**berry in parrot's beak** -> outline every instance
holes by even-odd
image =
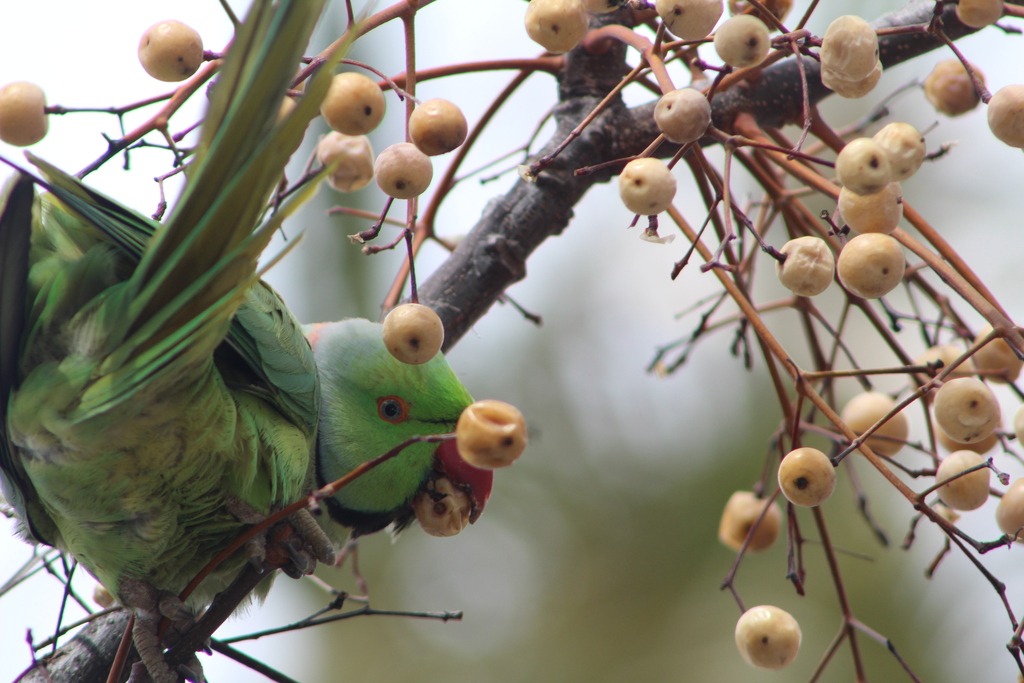
[[[420,492],[413,501],[413,509],[417,520],[424,531],[433,536],[444,537],[458,535],[468,524],[472,506],[469,495],[458,489],[447,477],[442,476],[430,482],[427,489]]]
[[[473,523],[479,518],[490,495],[493,483],[493,471],[471,466],[462,458],[456,446],[455,439],[442,442],[435,451],[435,469],[439,470],[450,482],[457,489],[467,495],[471,506],[468,522]]]

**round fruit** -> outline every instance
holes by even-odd
[[[989,494],[989,484],[991,471],[987,466],[959,477],[940,487],[937,491],[940,500],[947,506],[955,510],[967,511],[979,508],[987,501]],[[944,481],[966,470],[983,464],[987,461],[977,453],[967,450],[960,450],[952,453],[941,461],[936,473],[936,483]]]
[[[815,448],[803,447],[789,452],[781,462],[778,472],[778,480],[780,488],[787,499],[795,505],[803,507],[812,507],[820,505],[828,499],[834,491],[836,480],[835,470],[829,458],[821,451]]]
[[[969,443],[963,443],[956,441],[948,436],[942,429],[936,429],[936,436],[938,443],[949,452],[953,452],[961,450],[969,450],[979,454],[984,454],[991,450],[999,443],[998,435],[994,432],[986,438]]]
[[[409,133],[412,141],[421,151],[430,156],[440,155],[454,150],[464,142],[468,133],[468,124],[460,108],[446,99],[435,98],[426,101],[416,107],[409,120]]]
[[[1024,363],[1014,352],[1005,339],[997,338],[980,348],[973,356],[974,364],[978,370],[997,373],[987,377],[991,381],[1004,382],[1008,381],[1013,382],[1018,378]],[[991,324],[986,323],[979,331],[975,339],[975,343],[989,334],[993,329]]]
[[[757,498],[751,491],[735,491],[725,506],[720,523],[718,535],[720,541],[731,549],[739,551],[755,522],[769,504],[769,499]],[[756,553],[770,548],[778,537],[781,521],[781,511],[777,505],[771,504],[760,523],[754,530],[746,551]]]
[[[138,45],[138,58],[145,71],[159,81],[174,82],[185,80],[196,72],[203,62],[203,42],[197,31],[182,22],[174,20],[167,20],[151,25],[143,34]]]
[[[829,71],[839,78],[849,81],[858,81],[870,75],[878,63],[879,55],[877,36],[874,29],[862,18],[852,15],[845,15],[837,18],[830,24],[823,37],[819,55],[822,71]]]
[[[384,94],[376,82],[364,75],[352,72],[335,74],[320,106],[321,115],[332,129],[347,135],[364,135],[374,130],[382,120],[386,109]]]
[[[767,56],[771,46],[768,29],[760,19],[753,15],[745,14],[731,17],[718,27],[714,37],[714,47],[720,58],[727,64],[736,68],[745,68],[759,65]]]
[[[530,38],[550,53],[559,54],[567,52],[574,48],[582,39],[589,27],[589,18],[586,4],[581,0],[530,0],[525,16],[525,27]]]
[[[979,379],[971,377],[951,379],[944,383],[934,395],[934,409],[935,419],[940,429],[953,439],[962,443],[973,443],[989,437],[1001,423],[1001,413],[999,404],[990,388]]]
[[[26,82],[16,82],[5,85],[0,91],[0,140],[8,144],[19,146],[28,146],[40,141],[48,132],[48,118],[45,110],[46,104],[45,94],[39,86]]]
[[[626,164],[619,177],[619,189],[620,197],[628,210],[634,213],[644,215],[654,215],[667,209],[671,204],[676,191],[676,180],[667,166],[658,159],[645,157],[632,160]]]
[[[803,236],[787,242],[779,251],[787,256],[784,262],[775,262],[776,273],[782,285],[799,296],[815,296],[825,291],[833,280],[835,268],[835,259],[826,242],[819,238],[811,236]]]
[[[837,260],[837,272],[842,283],[849,291],[857,296],[870,299],[884,296],[893,290],[902,280],[905,268],[905,262],[902,249],[897,241],[889,235],[878,233],[865,233],[852,238],[843,248]]]
[[[888,153],[891,171],[894,181],[902,181],[914,175],[920,167],[926,155],[926,148],[924,136],[912,125],[902,122],[894,122],[885,126],[873,136],[873,140],[877,143]]]
[[[410,199],[423,193],[429,186],[432,179],[432,165],[429,158],[412,143],[398,143],[388,147],[378,155],[374,167],[374,177],[380,189],[388,195],[397,199]]]
[[[765,605],[751,608],[742,615],[736,625],[735,636],[737,646],[744,660],[756,667],[774,670],[781,669],[789,665],[797,656],[801,641],[801,633],[798,623],[789,613],[775,606]]]
[[[332,130],[319,141],[316,149],[317,157],[321,164],[326,165],[335,164],[334,169],[327,179],[328,184],[337,191],[350,192],[361,189],[370,183],[374,176],[374,158],[369,139],[365,136],[349,136]]]
[[[443,476],[434,480],[428,489],[421,492],[414,498],[412,508],[421,527],[427,534],[437,537],[450,537],[458,534],[468,525],[472,507],[469,497],[462,491],[455,487],[448,478]]]
[[[995,513],[997,524],[1003,533],[1012,536],[1016,536],[1015,540],[1019,543],[1024,543],[1024,500],[1024,478],[1019,478],[1014,481],[1004,493],[998,505]]]
[[[854,433],[860,435],[894,409],[898,403],[890,397],[878,392],[864,392],[851,399],[842,410],[841,418]],[[878,428],[866,441],[866,445],[877,453],[888,456],[893,456],[901,450],[909,435],[909,422],[907,417],[901,410]]]
[[[693,88],[683,88],[668,92],[661,97],[655,106],[654,117],[657,126],[667,139],[678,144],[684,144],[700,139],[711,123],[711,106],[704,94]]]
[[[655,9],[667,28],[672,34],[685,41],[695,41],[705,39],[714,28],[723,13],[723,5],[722,0],[655,0]]]
[[[891,182],[879,192],[867,195],[860,195],[843,186],[840,191],[838,201],[838,211],[846,225],[858,233],[877,233],[890,234],[898,225],[903,215],[903,208],[901,187],[898,182]]]
[[[388,313],[383,323],[382,333],[384,343],[388,350],[395,358],[403,363],[417,365],[428,362],[440,351],[444,338],[444,327],[438,315],[429,307],[416,303],[398,305]]]
[[[845,145],[836,158],[835,169],[839,182],[853,192],[864,195],[880,192],[893,180],[891,167],[888,154],[878,143],[869,138],[858,138]]]
[[[793,4],[792,0],[765,0],[761,4],[781,22],[785,19],[791,9]],[[751,4],[745,0],[728,0],[728,7],[731,14],[734,15],[745,13],[751,13],[757,10],[750,10]]]
[[[960,60],[953,58],[939,61],[926,78],[924,84],[925,96],[936,110],[948,116],[958,116],[973,110],[981,101],[969,74]],[[984,85],[985,79],[983,73],[972,63],[971,67]]]
[[[879,81],[883,70],[881,62],[879,60],[866,77],[851,79],[843,76],[838,73],[823,67],[820,72],[822,83],[837,94],[846,99],[860,99],[872,91]]]
[[[496,400],[483,400],[474,403],[464,409],[460,415],[456,427],[456,443],[459,453],[468,464],[481,469],[495,469],[508,466],[518,459],[527,446],[528,438],[526,424],[523,416],[519,410],[510,404]]]
[[[925,365],[933,363],[938,360],[942,362],[943,368],[950,366],[963,354],[964,350],[956,345],[947,344],[930,347],[913,361],[915,365]],[[974,363],[969,357],[947,376],[952,378],[974,375]]]
[[[1013,422],[1013,428],[1014,434],[1020,444],[1024,444],[1024,405],[1022,405],[1015,414]]]
[[[1003,8],[1003,0],[959,0],[956,6],[956,13],[959,20],[964,24],[973,28],[982,28],[996,22],[1002,16]]]
[[[988,124],[993,134],[1004,143],[1012,147],[1024,148],[1024,85],[1007,85],[996,92],[988,103]]]

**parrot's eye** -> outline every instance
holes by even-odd
[[[408,416],[408,407],[404,400],[395,396],[387,396],[378,399],[377,403],[378,407],[378,415],[385,421],[393,424],[403,422]]]

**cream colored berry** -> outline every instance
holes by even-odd
[[[454,150],[464,142],[468,133],[468,124],[460,108],[446,99],[435,98],[423,102],[413,112],[409,120],[409,132],[411,140],[421,151],[430,156],[440,155]]]
[[[444,327],[438,315],[429,307],[416,303],[408,303],[397,306],[388,313],[383,323],[382,332],[384,344],[392,355],[403,363],[417,365],[428,362],[439,352],[444,340]]]
[[[626,164],[619,177],[619,189],[620,197],[627,209],[634,213],[644,215],[654,215],[667,209],[671,204],[676,191],[676,181],[669,168],[660,160],[648,157],[633,160]]]
[[[991,390],[983,381],[972,377],[952,379],[944,383],[935,394],[933,407],[936,423],[951,438],[962,443],[971,443],[987,438],[997,429],[1001,422],[1000,406]]]
[[[951,344],[931,346],[914,360],[914,365],[926,365],[941,361],[942,369],[951,365],[964,353],[964,348]],[[952,378],[974,375],[974,365],[972,360],[969,358],[955,368],[947,377]]]
[[[755,522],[767,507],[764,517],[754,530],[745,552],[756,553],[770,548],[778,537],[782,519],[781,511],[777,505],[769,503],[768,499],[758,498],[750,491],[735,491],[724,507],[718,532],[719,540],[728,547],[737,551],[741,548]]]
[[[195,73],[203,62],[203,42],[198,32],[184,23],[174,20],[167,20],[151,25],[143,34],[138,45],[138,58],[145,71],[154,78],[161,81],[172,82],[182,81]]]
[[[998,526],[1003,533],[1012,536],[1016,536],[1015,541],[1019,543],[1024,543],[1024,478],[1020,478],[1013,481],[1004,493],[996,509],[995,515]]]
[[[830,24],[823,37],[819,55],[822,69],[827,70],[846,80],[855,81],[867,77],[877,65],[879,57],[877,36],[874,29],[862,18],[852,15],[845,15],[837,18]]]
[[[1000,140],[1011,147],[1024,148],[1024,85],[1014,85],[1005,86],[997,91],[988,102],[988,123],[991,131]]]
[[[760,3],[779,20],[783,21],[792,8],[793,4],[792,0],[767,0]],[[752,10],[750,3],[745,0],[728,0],[728,7],[731,15],[756,12]]]
[[[827,456],[820,450],[808,447],[802,447],[789,452],[783,459],[778,470],[778,480],[780,488],[787,499],[795,505],[803,507],[812,507],[820,505],[832,495],[836,481],[835,469]]]
[[[883,69],[881,62],[877,61],[875,66],[866,76],[859,78],[848,78],[839,73],[823,67],[820,72],[822,83],[837,94],[846,99],[859,99],[870,93],[878,83],[881,77]]]
[[[988,500],[991,469],[984,467],[959,477],[940,487],[936,492],[943,503],[954,510],[967,511],[974,510],[982,506]],[[941,461],[936,473],[936,483],[944,481],[962,472],[981,465],[987,461],[978,454],[969,450],[960,450],[952,453]]]
[[[667,139],[678,144],[684,144],[700,139],[711,123],[711,106],[704,94],[693,88],[683,88],[668,92],[659,99],[655,107],[654,116],[656,124]]]
[[[804,236],[788,241],[779,251],[786,255],[785,262],[775,262],[776,273],[781,283],[796,295],[809,297],[815,296],[825,291],[833,280],[835,268],[835,257],[824,240],[811,236]]]
[[[1024,445],[1024,405],[1022,405],[1015,414],[1013,422],[1013,428],[1014,434],[1020,444]]]
[[[343,192],[353,192],[366,186],[374,179],[374,159],[373,152],[369,139],[365,136],[350,136],[332,130],[319,141],[316,149],[318,161],[326,166],[334,163],[334,169],[328,177],[327,182],[334,189]]]
[[[841,418],[852,431],[858,435],[862,434],[896,407],[896,401],[887,395],[877,392],[864,392],[854,397],[846,404],[841,413]],[[909,422],[907,417],[901,410],[878,428],[866,441],[866,445],[879,454],[893,456],[901,450],[909,435]]]
[[[966,69],[959,59],[952,58],[938,62],[926,78],[924,84],[925,96],[936,110],[948,116],[959,116],[972,110],[980,103],[980,98]],[[971,67],[983,85],[985,81],[984,74],[972,63]]]
[[[903,215],[903,207],[901,185],[897,182],[891,182],[876,194],[860,195],[843,186],[840,191],[837,205],[838,211],[846,225],[858,233],[877,233],[890,234],[898,225]]]
[[[114,597],[106,587],[101,584],[97,584],[94,589],[93,594],[93,598],[94,602],[104,609],[110,608],[116,601]]]
[[[494,469],[508,466],[518,459],[527,446],[528,438],[526,424],[523,416],[519,410],[510,404],[496,400],[484,400],[475,402],[463,410],[456,425],[456,443],[459,453],[468,464],[483,469]]]
[[[589,18],[586,5],[583,0],[530,0],[525,16],[525,25],[528,36],[550,53],[559,54],[572,50],[582,39],[589,27]]]
[[[790,664],[798,654],[801,642],[801,632],[797,621],[786,611],[774,606],[762,605],[747,610],[740,618],[736,625],[735,636],[737,646],[744,660],[755,667],[774,670],[782,669]]]
[[[839,182],[853,192],[864,195],[880,192],[893,180],[891,167],[888,154],[878,143],[869,138],[858,138],[845,145],[836,158],[835,169]]]
[[[758,65],[767,57],[771,46],[768,29],[761,20],[750,14],[732,16],[716,30],[714,38],[714,48],[723,62],[736,68],[745,68]]]
[[[723,13],[723,0],[656,0],[655,9],[667,28],[672,34],[685,41],[693,41],[705,39],[714,28]]]
[[[938,428],[935,431],[936,438],[940,446],[950,452],[954,452],[960,450],[969,450],[979,454],[983,454],[993,449],[999,442],[998,435],[994,432],[987,437],[973,442],[965,443],[959,442],[949,437],[942,429]]]
[[[383,150],[377,157],[374,167],[374,177],[380,189],[388,195],[397,199],[410,199],[423,193],[429,186],[432,179],[432,165],[430,159],[412,143],[396,143]]]
[[[365,135],[374,130],[382,120],[386,109],[384,94],[375,81],[359,73],[347,72],[335,75],[320,106],[321,115],[332,129],[347,135]]]
[[[45,111],[46,103],[45,94],[39,86],[26,82],[16,82],[5,85],[0,91],[0,140],[8,144],[18,146],[28,146],[40,141],[48,132],[48,118]]]
[[[972,358],[977,370],[992,373],[986,376],[988,380],[998,382],[1015,381],[1019,376],[1024,365],[1024,361],[1019,358],[1007,342],[1000,337],[991,341],[977,351]],[[993,328],[991,324],[986,323],[979,331],[975,338],[976,343],[991,333]]]
[[[894,181],[902,181],[914,175],[922,164],[926,154],[926,146],[924,137],[914,126],[903,122],[893,122],[885,126],[873,136],[873,140],[878,144],[888,153],[891,171]]]
[[[982,28],[996,22],[1002,16],[1003,8],[1003,0],[958,0],[956,7],[956,13],[959,20],[964,24],[973,28]]]
[[[879,233],[865,233],[852,238],[842,249],[837,260],[837,273],[842,284],[852,293],[863,298],[873,299],[888,295],[902,280],[905,268],[905,261],[900,244],[891,236]]]
[[[455,486],[447,477],[439,477],[429,484],[427,489],[421,492],[414,498],[412,507],[420,527],[428,534],[436,537],[450,537],[458,534],[468,525],[472,507],[469,497]]]
[[[585,0],[585,4],[588,11],[600,14],[605,13],[609,13],[618,9],[620,6],[619,0]]]

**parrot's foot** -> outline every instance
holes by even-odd
[[[358,559],[358,538],[350,538],[342,549],[338,555],[337,566],[342,566],[347,558],[351,558],[350,563],[350,568],[358,589],[363,596],[369,596],[369,590],[368,585],[360,571]]]
[[[308,510],[303,509],[292,514],[288,518],[247,542],[249,561],[258,569],[262,570],[268,566],[279,567],[290,577],[295,578],[312,573],[318,561],[334,566],[338,559],[333,544]],[[229,498],[229,509],[236,518],[247,524],[260,523],[266,516],[240,500]]]
[[[121,581],[118,591],[125,605],[133,610],[135,618],[132,634],[136,648],[142,661],[133,667],[129,683],[178,683],[181,677],[196,683],[204,683],[205,679],[201,665],[193,652],[188,661],[173,670],[164,658],[164,648],[173,644],[195,624],[195,618],[191,611],[172,593],[159,591],[147,582],[131,579]],[[159,625],[163,617],[170,619],[171,626],[162,640],[159,634]]]

